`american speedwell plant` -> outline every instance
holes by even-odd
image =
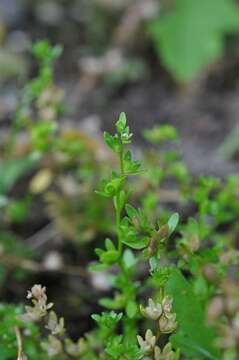
[[[160,257],[164,250],[168,238],[176,228],[178,220],[178,214],[172,215],[168,222],[162,225],[151,223],[142,209],[138,209],[128,203],[130,195],[126,182],[129,177],[138,175],[142,170],[141,162],[133,159],[132,152],[125,147],[131,143],[132,135],[126,121],[126,115],[122,112],[116,124],[116,135],[111,135],[105,131],[104,138],[107,145],[117,156],[120,170],[112,172],[111,178],[102,180],[102,188],[98,193],[104,197],[112,198],[115,212],[117,245],[110,239],[105,240],[105,250],[95,249],[100,261],[93,267],[96,271],[114,266],[118,268],[118,274],[110,277],[116,291],[113,299],[102,299],[101,304],[112,311],[118,310],[123,311],[117,321],[122,321],[123,335],[112,335],[107,337],[105,343],[105,353],[113,359],[140,359],[146,356],[153,359],[175,359],[179,358],[179,352],[174,352],[169,342],[161,349],[159,345],[162,335],[171,333],[177,328],[176,315],[172,310],[172,298],[165,296],[163,284],[155,295],[155,302],[151,298],[146,308],[138,306],[142,289],[147,289],[144,283],[136,278],[137,274],[136,269],[142,265],[143,260],[149,262],[149,268],[152,275],[160,270],[159,263]],[[145,339],[138,334],[139,329],[138,324],[142,316],[157,322],[154,330],[147,329]],[[97,315],[92,317],[100,324],[100,319]],[[116,317],[115,312],[110,312],[110,316]],[[103,318],[108,315],[104,312]],[[138,340],[137,345],[136,336]]]
[[[65,327],[63,318],[57,316],[52,303],[48,301],[45,286],[33,285],[26,298],[32,303],[23,310],[23,306],[0,304],[0,360],[50,360],[100,360],[176,360],[237,360],[239,352],[239,298],[238,275],[239,253],[237,248],[239,204],[238,197],[238,178],[234,176],[224,180],[210,177],[192,178],[176,151],[164,151],[164,142],[178,142],[175,129],[169,125],[158,126],[144,132],[145,139],[153,145],[149,150],[145,149],[144,164],[134,158],[129,148],[132,138],[125,114],[121,114],[116,124],[116,134],[104,133],[105,141],[111,152],[111,157],[106,151],[100,152],[102,145],[74,129],[68,133],[57,126],[57,118],[62,110],[61,102],[62,94],[53,83],[53,61],[59,53],[59,47],[52,48],[45,42],[41,42],[34,47],[34,53],[41,62],[39,76],[27,85],[16,118],[15,126],[4,148],[0,166],[0,205],[2,213],[0,221],[0,284],[7,295],[9,287],[11,296],[14,286],[4,286],[13,269],[17,284],[15,296],[21,287],[18,281],[23,276],[27,279],[28,271],[51,270],[45,266],[45,257],[26,250],[26,242],[21,240],[32,234],[30,212],[37,200],[47,204],[44,214],[49,223],[64,240],[73,240],[76,251],[80,245],[82,257],[88,253],[88,241],[97,241],[98,262],[92,263],[88,272],[81,268],[89,286],[89,292],[81,295],[82,306],[71,311],[86,322],[91,330],[75,341],[71,339]],[[107,282],[107,297],[100,297],[101,314],[93,314],[88,322],[84,304],[85,298],[90,298],[92,289],[88,282],[97,278],[95,271],[101,272],[99,278]],[[56,270],[65,275],[79,268],[68,267],[64,251],[59,250],[62,260]],[[18,144],[18,132],[24,128],[29,136],[26,144]],[[24,182],[24,190],[20,199],[17,192],[19,178]],[[178,225],[179,216],[170,212],[171,208],[180,209],[182,219]],[[103,234],[106,238],[104,246],[99,245]],[[98,178],[104,177],[108,174],[98,187]],[[116,169],[110,173],[113,164]],[[19,238],[19,225],[22,230]]]
[[[112,150],[116,165],[109,177],[103,179],[97,191],[98,196],[111,200],[113,216],[115,221],[112,227],[111,238],[106,238],[104,247],[96,249],[98,261],[90,265],[90,271],[102,272],[111,287],[111,296],[101,298],[102,313],[91,316],[97,326],[74,342],[68,335],[63,318],[57,316],[48,300],[45,287],[34,285],[27,295],[32,304],[26,307],[24,314],[21,307],[1,306],[0,311],[0,334],[4,338],[0,341],[0,345],[4,344],[4,350],[0,349],[0,354],[4,360],[12,359],[18,355],[18,360],[78,359],[83,360],[175,360],[181,359],[204,360],[237,360],[239,333],[238,329],[239,295],[236,281],[230,279],[229,275],[238,262],[238,251],[233,250],[231,242],[217,230],[222,220],[222,214],[227,209],[229,216],[235,216],[237,207],[230,182],[221,190],[213,179],[202,178],[197,186],[187,187],[194,190],[184,194],[199,207],[194,219],[186,219],[178,226],[179,217],[178,213],[168,216],[168,212],[157,208],[158,198],[157,185],[160,181],[148,183],[156,192],[151,192],[155,197],[155,214],[135,194],[137,179],[148,177],[146,166],[133,158],[133,154],[128,148],[133,138],[126,120],[126,115],[122,112],[116,124],[116,134],[112,135],[106,132],[104,138],[107,146]],[[208,238],[210,234],[211,247],[208,247]],[[208,222],[208,218],[215,219],[214,223]],[[153,168],[151,163],[150,174]]]
[[[105,142],[115,155],[118,165],[109,178],[102,180],[98,195],[112,200],[115,222],[115,237],[105,239],[105,247],[95,249],[99,260],[90,266],[91,271],[106,272],[109,283],[112,288],[113,297],[101,298],[100,305],[107,310],[99,314],[93,314],[92,318],[97,324],[96,328],[74,343],[66,333],[63,319],[58,317],[52,309],[53,304],[48,302],[45,288],[39,285],[33,286],[27,297],[32,301],[32,306],[27,306],[25,313],[18,318],[18,339],[29,322],[43,323],[48,332],[48,336],[38,328],[39,343],[40,349],[35,359],[69,359],[74,358],[82,360],[178,360],[181,354],[187,359],[228,359],[221,356],[216,343],[217,338],[215,330],[208,326],[205,319],[207,300],[216,294],[216,288],[208,285],[201,272],[208,260],[206,255],[199,252],[198,226],[195,220],[189,219],[188,223],[181,227],[182,235],[179,239],[174,233],[180,217],[175,212],[165,224],[162,219],[154,220],[148,217],[148,211],[131,204],[129,199],[133,195],[134,177],[146,172],[140,161],[133,159],[132,153],[128,148],[132,138],[132,134],[126,122],[126,115],[122,112],[116,124],[116,135],[104,133]],[[24,339],[18,343],[19,360],[23,360],[28,353],[24,351]],[[200,278],[208,288],[207,295],[199,290],[203,288]],[[185,278],[184,273],[191,275],[190,282]]]
[[[26,306],[26,313],[19,318],[23,321],[43,322],[50,333],[47,339],[42,341],[42,348],[49,357],[76,358],[87,360],[103,359],[108,360],[138,360],[142,359],[163,360],[179,360],[179,350],[172,346],[168,338],[177,328],[177,316],[173,309],[173,298],[165,293],[165,284],[170,273],[170,268],[161,268],[160,259],[165,252],[168,237],[174,232],[178,222],[178,214],[173,214],[166,224],[152,223],[147,217],[143,210],[130,205],[128,201],[131,194],[130,186],[125,185],[131,176],[135,176],[144,171],[140,161],[134,160],[131,151],[126,148],[131,142],[132,135],[126,123],[126,115],[122,112],[116,124],[117,133],[113,136],[106,132],[104,134],[105,142],[118,158],[118,170],[113,171],[110,179],[102,180],[101,189],[96,192],[100,195],[112,199],[115,216],[115,224],[116,242],[108,238],[105,241],[105,249],[95,249],[100,261],[90,266],[93,271],[110,271],[110,282],[115,290],[113,298],[102,298],[99,303],[108,310],[99,315],[95,314],[91,316],[97,324],[97,328],[76,343],[72,342],[65,334],[64,322],[62,318],[59,319],[52,309],[53,304],[47,302],[46,289],[38,285],[33,286],[27,297],[31,299],[33,306]],[[145,269],[145,264],[148,264],[148,270],[152,279],[158,279],[158,287],[154,293],[144,277]]]

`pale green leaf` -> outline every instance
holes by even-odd
[[[219,359],[219,355],[218,350],[214,347],[215,337],[216,336],[213,329],[206,324],[205,316],[205,312],[198,298],[194,293],[191,285],[185,278],[179,270],[173,269],[171,273],[165,289],[167,294],[173,297],[173,309],[177,316],[178,326],[177,333],[171,336],[171,341],[175,348],[180,348],[183,354],[189,357],[197,357],[214,360]]]

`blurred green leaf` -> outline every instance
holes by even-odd
[[[173,141],[177,140],[177,132],[175,128],[171,125],[162,125],[158,126],[154,126],[152,129],[147,129],[143,131],[143,135],[145,138],[147,140],[154,144],[158,144],[164,141]]]
[[[176,313],[179,326],[176,334],[171,336],[170,340],[175,348],[180,348],[185,355],[191,357],[198,357],[200,356],[206,359],[219,359],[218,350],[213,345],[215,338],[214,330],[205,324],[205,316],[203,308],[198,298],[194,293],[191,285],[184,277],[180,271],[175,268],[171,273],[168,281],[166,285],[166,293],[174,298],[173,308]]]
[[[239,30],[239,8],[234,0],[176,0],[175,7],[171,12],[160,17],[149,25],[150,32],[155,42],[156,48],[163,63],[178,81],[185,82],[192,80],[198,72],[213,62],[222,55],[224,47],[224,38],[227,33],[233,32]]]
[[[36,154],[31,154],[31,155],[23,157],[16,159],[12,159],[4,161],[0,164],[0,194],[3,194],[9,191],[20,178],[30,172],[38,162],[39,158]]]
[[[127,118],[126,120],[126,115],[123,111],[122,114],[121,112],[118,120],[116,123],[116,127],[118,132],[121,134],[124,130],[126,126]]]
[[[170,218],[168,222],[169,232],[169,234],[172,234],[175,230],[178,224],[179,220],[179,215],[178,213],[174,213]]]
[[[54,60],[60,56],[62,52],[62,46],[58,45],[52,46],[50,44],[47,40],[42,40],[40,41],[39,41],[33,45],[33,53],[37,58],[46,63],[48,63]]]
[[[130,219],[132,220],[133,218],[138,216],[138,212],[136,208],[135,208],[131,205],[130,204],[126,204],[126,207],[125,205],[126,212]]]
[[[137,261],[137,260],[134,254],[130,249],[126,249],[124,252],[123,257],[124,263],[126,268],[128,269],[136,265]]]
[[[135,317],[135,314],[136,316],[138,310],[138,306],[136,302],[131,300],[129,301],[128,302],[126,308],[126,312],[128,316],[130,319]]]

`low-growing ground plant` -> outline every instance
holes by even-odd
[[[238,273],[239,253],[237,248],[239,207],[238,178],[231,176],[225,179],[201,176],[198,180],[191,177],[185,164],[174,150],[165,150],[165,143],[178,143],[178,138],[175,128],[165,125],[145,130],[143,135],[152,146],[142,152],[142,160],[136,159],[131,147],[133,136],[127,122],[126,115],[121,113],[116,123],[116,134],[104,133],[104,139],[108,152],[99,141],[92,140],[81,132],[63,132],[57,121],[62,109],[62,93],[53,83],[53,61],[59,53],[59,47],[53,48],[46,42],[41,42],[33,49],[40,62],[40,73],[26,88],[8,141],[4,144],[0,167],[0,204],[2,213],[0,220],[0,283],[2,294],[0,309],[0,360],[66,360],[70,359],[89,360],[204,360],[237,360],[239,352],[239,298]],[[65,272],[75,275],[78,270],[86,276],[87,287],[78,295],[80,302],[72,309],[74,320],[74,333],[67,318],[63,319],[66,310],[58,306],[62,290],[59,283],[52,289],[35,281],[31,274],[46,271],[47,277],[51,273],[38,249],[32,239],[25,244],[23,240],[31,221],[31,214],[35,204],[44,214],[48,223],[67,244],[73,246],[74,252],[83,254],[78,268],[64,264],[64,254],[62,250],[62,262],[55,267],[66,283]],[[26,306],[13,303],[14,285],[19,298],[23,284],[23,279],[31,283]],[[105,291],[96,292],[90,283],[92,278],[95,282],[103,278]],[[27,134],[27,140],[23,147],[18,142],[18,136],[23,129]],[[81,331],[83,322],[87,322],[87,332]],[[81,289],[83,280],[77,277],[77,285]],[[15,191],[23,180],[23,190]],[[94,246],[96,254],[94,259],[91,250]],[[53,305],[51,298],[57,290]],[[101,148],[106,155],[99,156]],[[91,316],[84,313],[90,309]]]
[[[95,329],[81,337],[77,342],[71,340],[67,334],[63,318],[59,318],[53,310],[53,304],[48,302],[45,286],[34,285],[26,297],[33,303],[25,307],[25,313],[22,308],[3,304],[1,308],[2,337],[5,350],[0,352],[3,359],[10,359],[18,355],[18,359],[65,359],[76,358],[85,360],[104,359],[135,360],[139,359],[174,360],[182,358],[193,359],[236,359],[238,352],[238,288],[235,282],[227,278],[229,269],[238,262],[238,251],[232,250],[226,240],[217,235],[215,228],[220,222],[220,217],[215,224],[206,224],[205,220],[215,206],[214,215],[219,215],[226,197],[230,196],[230,191],[226,188],[218,195],[217,190],[218,183],[213,179],[202,179],[193,196],[199,207],[199,216],[197,221],[192,218],[187,219],[178,227],[179,215],[175,212],[166,221],[150,219],[144,209],[131,205],[132,187],[128,185],[132,177],[141,176],[146,172],[145,165],[138,160],[134,160],[131,151],[127,149],[132,140],[132,134],[126,123],[126,115],[122,113],[117,122],[115,135],[104,132],[105,142],[118,158],[118,166],[108,178],[103,179],[97,192],[98,196],[102,196],[112,201],[115,215],[115,235],[113,239],[107,238],[104,247],[95,249],[99,260],[90,266],[91,270],[107,273],[107,278],[112,288],[112,297],[100,298],[100,304],[105,310],[100,314],[93,314],[92,318],[96,324]],[[220,199],[208,201],[208,197],[213,189]],[[201,243],[211,234],[211,246]],[[213,205],[216,200],[217,206]]]

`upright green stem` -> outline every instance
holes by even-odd
[[[118,245],[118,250],[121,256],[123,248],[123,243],[122,245],[120,230],[121,216],[120,199],[120,194],[117,194],[116,199],[116,225],[117,229]]]
[[[119,155],[120,157],[120,164],[121,176],[124,176],[125,171],[124,170],[124,166],[123,155],[124,157],[123,148],[123,144]]]
[[[120,254],[120,258],[121,257],[123,248],[123,244],[122,243],[120,230],[121,216],[121,210],[122,212],[120,201],[120,192],[119,192],[116,197],[116,222],[118,241],[118,250]],[[123,158],[124,154],[123,149],[123,143],[121,146],[121,150],[119,154],[120,164],[120,175],[123,176],[124,176],[124,163]]]

